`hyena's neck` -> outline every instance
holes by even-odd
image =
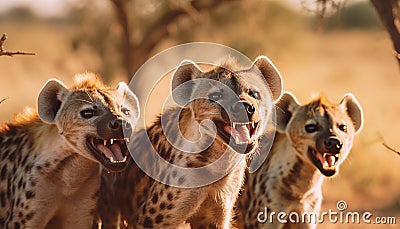
[[[16,149],[18,154],[28,154],[32,156],[35,155],[38,161],[42,159],[50,161],[58,159],[63,155],[67,155],[71,153],[72,149],[60,134],[56,125],[48,124],[41,121],[36,113],[27,115],[23,113],[18,115],[16,119],[11,123],[6,124],[0,128],[0,135],[3,135],[4,141],[1,143],[16,144],[23,146],[29,146],[29,150]]]
[[[267,179],[267,183],[271,183],[267,187],[271,185],[277,188],[282,195],[282,197],[289,201],[302,200],[312,193],[321,189],[324,177],[315,167],[301,158],[291,144],[289,139],[283,134],[277,133],[274,144],[270,152],[268,166],[263,173],[271,176],[271,179]]]
[[[39,119],[36,112],[28,116],[24,114],[20,114],[14,122],[3,126],[0,131],[2,141],[0,145],[7,144],[14,144],[18,145],[10,155],[16,155],[14,160],[25,160],[25,158],[34,158],[35,167],[31,168],[32,171],[40,171],[44,179],[50,180],[61,188],[62,186],[77,187],[86,182],[92,177],[95,171],[98,171],[98,164],[87,159],[77,153],[60,134],[56,125],[45,123]]]

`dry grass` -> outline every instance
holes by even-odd
[[[270,46],[260,49],[260,54],[269,55],[282,73],[286,89],[296,94],[303,103],[315,92],[323,92],[333,101],[339,101],[344,93],[353,92],[362,104],[365,114],[365,124],[362,133],[356,138],[353,151],[341,170],[340,176],[325,181],[323,210],[336,209],[336,201],[341,200],[347,201],[350,210],[361,211],[370,211],[375,215],[400,216],[400,187],[397,183],[400,179],[400,157],[382,146],[381,135],[385,138],[386,143],[400,150],[400,144],[397,140],[400,129],[400,122],[398,118],[400,114],[400,78],[398,66],[391,54],[390,41],[384,32],[351,31],[353,32],[335,32],[323,34],[309,33],[296,37],[296,47],[276,47]],[[38,23],[19,29],[22,25],[11,23],[4,24],[0,23],[1,32],[7,32],[9,39],[6,47],[11,50],[27,50],[37,53],[37,56],[17,57],[0,57],[0,99],[10,97],[0,105],[0,122],[11,119],[13,115],[27,105],[35,107],[37,93],[48,78],[56,77],[69,84],[73,74],[89,70],[95,70],[101,63],[89,50],[82,50],[74,54],[69,47],[69,42],[73,29],[66,26],[58,27]],[[153,98],[148,104],[149,108],[145,118],[150,121],[158,111],[162,100]],[[354,228],[355,225],[336,225],[324,224],[319,228]],[[168,80],[164,81],[162,88],[168,88]],[[357,228],[365,228],[364,225]]]

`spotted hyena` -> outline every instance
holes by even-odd
[[[54,79],[47,82],[42,89],[38,97],[38,111],[30,110],[20,114],[11,122],[3,125],[0,130],[0,228],[30,228],[34,229],[43,228],[90,228],[93,218],[93,211],[97,201],[100,181],[99,164],[110,171],[119,171],[125,168],[128,153],[124,135],[129,136],[138,117],[138,101],[125,83],[120,83],[116,90],[109,88],[102,84],[94,74],[87,73],[75,77],[75,83],[69,88],[65,87],[63,83]]]
[[[244,68],[231,60],[220,66],[204,71],[192,61],[183,61],[174,73],[172,81],[172,95],[175,101],[182,106],[164,111],[154,124],[136,134],[130,149],[139,167],[133,164],[122,174],[103,174],[99,212],[104,228],[114,228],[117,224],[137,228],[176,228],[185,224],[194,228],[231,228],[232,210],[243,181],[246,164],[246,156],[254,152],[258,145],[259,138],[266,128],[267,118],[271,110],[273,101],[280,97],[282,89],[281,77],[278,71],[268,59],[262,56],[256,59],[250,68]],[[109,208],[115,209],[114,213],[110,214]],[[155,162],[165,161],[167,165]],[[122,217],[118,223],[118,214]],[[213,180],[215,176],[222,179]],[[147,174],[140,170],[145,169]]]
[[[340,166],[348,155],[352,146],[354,137],[361,129],[363,122],[363,113],[360,105],[352,94],[345,94],[339,104],[333,104],[324,97],[320,96],[313,99],[305,105],[300,105],[293,94],[286,92],[277,104],[277,131],[275,139],[266,161],[256,173],[248,174],[243,194],[239,201],[239,219],[244,228],[282,228],[290,225],[278,223],[277,215],[271,215],[274,213],[285,212],[286,216],[281,219],[289,221],[287,217],[290,213],[295,212],[300,216],[304,213],[319,213],[322,199],[322,193],[321,186],[325,177],[330,177],[337,174]],[[315,224],[308,223],[304,224],[289,224],[298,228],[314,228]]]

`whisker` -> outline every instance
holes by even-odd
[[[282,108],[277,105],[275,105],[275,108],[283,113],[285,113],[285,112]]]
[[[87,91],[84,92],[87,94],[93,104],[94,100]]]
[[[91,104],[95,104],[93,102],[83,99],[77,99],[77,100],[85,102]]]

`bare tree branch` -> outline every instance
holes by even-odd
[[[15,55],[35,55],[35,53],[26,52],[16,51],[6,51],[3,46],[7,38],[6,34],[3,34],[1,38],[0,39],[0,56],[9,56],[11,57]],[[4,101],[3,99],[1,102]]]
[[[4,101],[8,99],[9,98],[5,98],[1,100],[0,99],[0,104],[4,102]]]
[[[397,153],[400,157],[400,152],[389,146],[384,142],[383,141],[382,145],[391,151]]]
[[[381,21],[385,27],[390,36],[394,49],[393,53],[395,57],[398,61],[400,67],[400,25],[399,0],[370,0],[375,9],[379,16]],[[313,0],[311,2],[315,4],[316,8],[317,18],[317,30],[322,31],[325,21],[326,12],[328,7],[338,10],[341,8],[343,0]],[[303,9],[305,8],[306,2],[310,2],[310,1],[306,0],[302,0]]]
[[[150,27],[140,43],[136,45],[136,48],[141,48],[145,50],[151,50],[160,42],[158,41],[168,36],[168,25],[175,21],[178,17],[189,14],[185,7],[174,9],[166,12]],[[191,8],[199,12],[200,11],[213,9],[222,3],[228,0],[215,0],[213,1],[198,1],[191,1]]]
[[[389,150],[396,153],[400,156],[400,152],[396,150],[392,147],[387,144],[386,143],[383,137],[379,132],[378,135],[380,139],[381,142],[382,140],[382,145]]]
[[[149,26],[144,35],[138,42],[133,43],[130,28],[128,15],[127,11],[126,0],[110,0],[114,7],[118,18],[118,22],[123,32],[122,42],[123,42],[122,50],[124,54],[124,65],[127,75],[128,80],[132,77],[135,72],[147,59],[156,46],[164,39],[169,36],[168,26],[176,21],[180,16],[189,15],[193,17],[193,13],[212,9],[224,2],[231,1],[233,0],[220,0],[204,1],[202,0],[192,1],[173,9],[168,10]]]
[[[399,1],[397,0],[388,0],[384,1],[380,0],[370,0],[380,17],[382,22],[384,25],[391,38],[394,48],[394,54],[398,61],[398,62],[400,66],[400,31],[399,8]]]

